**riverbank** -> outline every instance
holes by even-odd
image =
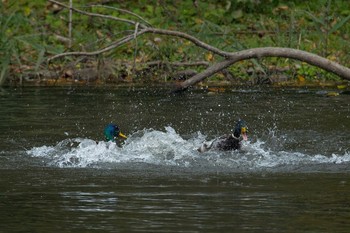
[[[176,2],[158,2],[152,5],[148,1],[132,2],[109,2],[101,6],[92,6],[89,0],[74,3],[73,7],[84,11],[73,11],[73,22],[67,25],[72,19],[66,6],[60,2],[41,0],[34,3],[18,1],[10,5],[8,1],[0,1],[0,13],[5,16],[0,19],[1,40],[0,51],[0,85],[90,85],[130,83],[135,84],[140,83],[144,84],[182,81],[195,73],[199,73],[222,59],[218,54],[200,47],[187,38],[174,36],[174,31],[189,35],[224,52],[233,52],[242,51],[248,48],[274,47],[293,48],[313,53],[349,68],[349,12],[347,8],[348,2],[344,0],[338,1],[320,0],[316,2],[264,1],[247,1],[216,3],[186,1]],[[338,85],[339,77],[299,61],[283,58],[275,58],[263,59],[259,57],[248,61],[241,61],[230,67],[224,72],[211,77],[207,82],[227,82],[231,85],[247,84],[252,85],[320,85],[331,80]],[[128,41],[120,46],[102,53],[103,49],[118,43],[124,39]],[[117,20],[103,20],[95,15],[115,16]],[[142,29],[153,30],[157,29],[159,33],[141,34]],[[163,31],[172,32],[169,36]],[[58,58],[60,54],[67,54]]]
[[[5,86],[15,87],[20,86],[28,87],[33,86],[77,86],[96,86],[141,87],[154,86],[165,87],[170,89],[175,87],[180,83],[186,80],[189,77],[182,77],[178,79],[172,78],[170,74],[166,76],[158,77],[149,74],[142,78],[138,75],[136,79],[118,77],[120,78],[112,77],[107,78],[103,77],[99,77],[95,71],[90,73],[85,77],[81,76],[77,70],[75,73],[80,75],[60,75],[57,73],[46,71],[46,74],[52,74],[46,77],[39,73],[36,75],[24,76],[20,78],[9,79]],[[267,76],[269,75],[258,76],[254,75],[249,78],[228,78],[223,75],[219,74],[205,80],[191,88],[198,89],[206,89],[218,92],[224,91],[233,87],[252,87],[256,86],[276,88],[314,88],[338,90],[340,92],[346,92],[350,90],[350,82],[343,80],[311,79],[306,79],[300,76],[296,78],[290,77],[284,74]]]

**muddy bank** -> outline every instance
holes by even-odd
[[[31,71],[24,71],[20,73],[17,72],[7,78],[6,86],[80,86],[91,85],[101,86],[106,85],[129,86],[158,86],[175,87],[180,83],[190,78],[199,72],[194,69],[190,69],[174,70],[161,63],[148,64],[147,66],[138,65],[134,67],[130,65],[120,63],[115,67],[111,67],[107,65],[96,67],[88,66],[85,68],[68,67],[48,70],[43,70],[35,72]],[[237,76],[230,71],[226,70],[211,77],[197,84],[194,88],[206,88],[210,91],[217,92],[221,92],[232,86],[265,86],[269,87],[322,88],[327,88],[336,89],[341,93],[347,93],[350,89],[350,81],[328,80],[324,78],[314,79],[308,79],[299,76],[293,77],[287,74],[289,70],[282,68],[273,68],[265,72],[255,71],[248,69],[245,77]],[[207,66],[204,63],[199,65]]]

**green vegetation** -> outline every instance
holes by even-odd
[[[122,22],[90,17],[73,12],[72,44],[69,46],[69,11],[45,0],[26,1],[4,0],[0,2],[0,84],[16,84],[24,82],[41,82],[54,73],[55,84],[62,77],[69,77],[71,69],[97,68],[98,74],[102,74],[101,69],[110,71],[107,76],[97,75],[98,81],[149,82],[169,80],[169,76],[176,70],[187,69],[186,67],[173,68],[169,65],[144,69],[144,64],[152,61],[175,62],[214,61],[219,58],[183,39],[174,37],[154,35],[143,35],[124,46],[95,57],[67,57],[55,60],[48,64],[46,58],[67,51],[96,51],[113,43],[120,37],[135,30],[134,26]],[[248,48],[263,47],[287,47],[305,50],[328,58],[350,68],[350,12],[348,0],[322,0],[310,1],[262,0],[208,1],[167,1],[119,1],[73,0],[73,6],[81,10],[149,23],[154,27],[186,32],[209,44],[226,51],[237,51]],[[271,83],[271,74],[276,82],[281,82],[281,74],[288,77],[288,81],[296,81],[303,83],[310,81],[339,81],[338,77],[306,64],[288,59],[267,58],[258,60],[243,61],[230,67],[228,71],[234,76],[230,78],[231,82],[242,82],[263,83],[267,80]],[[209,80],[215,82],[228,79],[226,75],[217,75]],[[115,8],[128,10],[140,16],[143,20],[133,15],[118,10]],[[100,2],[105,5],[91,6]],[[199,71],[204,67],[195,67]],[[68,5],[69,1],[61,1]]]

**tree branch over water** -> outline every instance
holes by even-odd
[[[177,86],[175,90],[183,90],[201,81],[210,76],[223,70],[239,61],[251,59],[258,59],[268,57],[280,57],[293,59],[305,62],[309,64],[323,69],[337,75],[341,78],[350,81],[350,69],[337,63],[315,54],[296,49],[277,47],[268,47],[248,49],[235,52],[227,52],[206,43],[184,32],[169,30],[154,28],[141,22],[120,18],[112,16],[87,12],[74,8],[53,0],[48,0],[51,2],[60,6],[71,10],[77,13],[93,17],[97,17],[126,23],[135,26],[134,32],[115,41],[115,42],[108,46],[99,50],[90,52],[68,52],[56,55],[49,58],[48,61],[66,56],[95,56],[109,51],[119,47],[131,41],[144,34],[156,34],[181,38],[190,41],[195,45],[212,53],[221,57],[223,60],[212,65],[202,72],[195,75]],[[122,12],[135,16],[135,14],[125,10]],[[141,17],[137,17],[145,22]],[[114,9],[121,11],[120,9],[116,8]]]
[[[300,50],[288,48],[270,47],[266,47],[262,48],[256,48],[244,50],[237,52],[232,53],[228,58],[209,67],[204,71],[194,76],[180,84],[175,91],[183,90],[220,71],[239,61],[255,58],[272,57],[281,57],[294,59],[299,60],[318,67],[333,73],[346,80],[350,80],[350,69],[339,64],[331,61],[318,55]]]

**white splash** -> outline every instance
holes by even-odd
[[[132,135],[120,146],[112,142],[96,141],[89,139],[77,138],[64,140],[53,146],[47,146],[35,147],[26,152],[29,156],[45,158],[49,166],[66,167],[100,167],[107,163],[117,164],[126,163],[141,163],[159,165],[185,167],[218,168],[245,171],[251,171],[265,169],[273,169],[283,167],[296,167],[323,164],[342,164],[350,162],[350,155],[347,151],[344,155],[331,154],[333,155],[309,155],[298,152],[278,151],[271,150],[263,141],[258,140],[254,143],[250,142],[244,142],[241,151],[222,152],[218,151],[212,151],[200,153],[196,150],[207,137],[199,132],[189,139],[185,139],[178,134],[172,127],[165,127],[165,131],[161,131],[150,129],[145,129],[137,132]]]
[[[79,138],[63,140],[55,146],[49,146],[35,147],[28,151],[27,154],[34,157],[43,157],[49,160],[49,164],[60,167],[87,167],[96,165],[100,163],[113,163],[142,162],[152,164],[184,166],[189,166],[192,160],[198,156],[196,149],[200,142],[196,139],[189,140],[185,140],[170,127],[166,127],[164,132],[150,129],[139,131],[130,136],[120,148],[117,144],[112,142],[96,142],[90,139],[85,139]]]

